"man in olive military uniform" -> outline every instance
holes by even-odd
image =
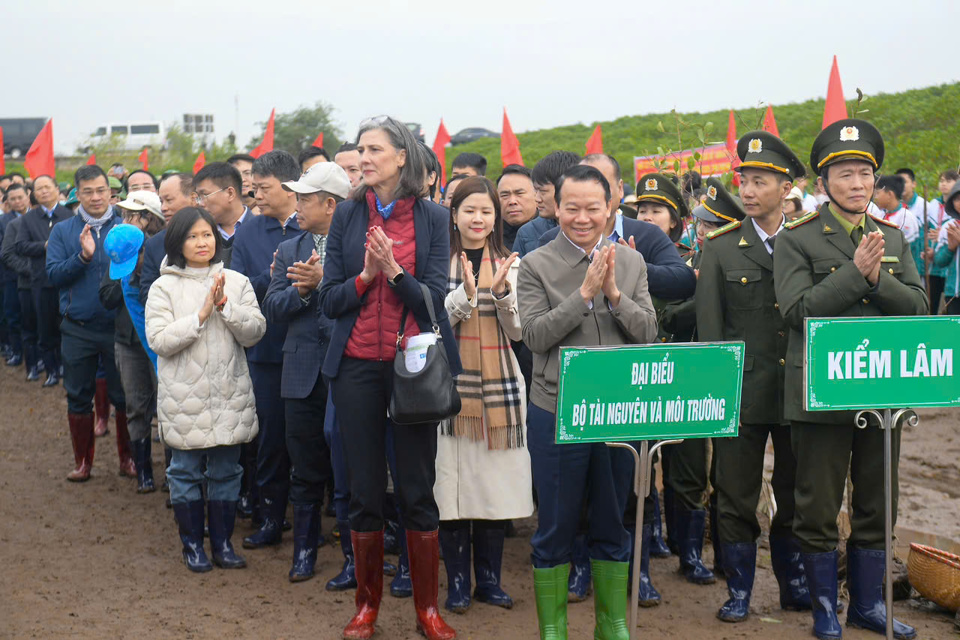
[[[705,439],[689,439],[677,445],[670,445],[661,449],[664,487],[664,511],[671,543],[677,546],[681,572],[690,583],[705,585],[716,582],[715,574],[702,563],[702,553],[706,516],[703,499],[707,484],[706,443]],[[689,211],[679,187],[665,174],[653,173],[642,177],[637,184],[637,205],[642,212],[649,204],[664,207],[680,229]],[[656,298],[654,304],[661,327],[669,324],[669,333],[659,333],[661,341],[690,341],[694,329],[692,321],[687,321],[685,330],[674,306]],[[651,530],[644,526],[642,544],[640,602],[644,607],[659,603],[660,595],[649,580],[648,568]]]
[[[738,220],[710,234],[705,242],[696,298],[699,337],[704,341],[744,341],[746,346],[739,437],[715,439],[720,537],[724,572],[727,577],[729,598],[716,615],[726,622],[740,622],[747,619],[754,580],[758,540],[761,529],[755,513],[762,485],[767,439],[772,438],[775,458],[772,485],[778,509],[770,527],[770,548],[772,565],[780,587],[780,604],[783,609],[802,610],[812,607],[800,562],[800,548],[793,536],[795,459],[791,450],[790,428],[783,415],[785,357],[787,350],[787,326],[780,313],[774,287],[774,248],[785,221],[782,211],[783,201],[790,193],[794,179],[805,175],[804,165],[781,139],[763,130],[746,133],[738,142],[741,208],[723,188],[710,184],[703,207]]]
[[[797,459],[795,533],[801,545],[803,564],[813,603],[814,633],[819,638],[840,638],[842,632],[837,615],[837,522],[849,466],[853,482],[851,532],[847,545],[847,585],[850,596],[847,625],[884,633],[887,614],[882,593],[885,566],[883,434],[875,423],[862,430],[854,426],[854,411],[806,412],[803,406],[804,319],[813,317],[905,316],[927,314],[929,304],[907,242],[899,228],[865,214],[874,192],[876,172],[883,163],[884,143],[878,130],[865,120],[845,119],[826,127],[814,141],[810,161],[829,200],[816,211],[788,223],[778,242],[775,264],[776,291],[780,310],[790,327],[785,384],[785,417],[790,421],[793,449]],[[893,520],[897,512],[897,471],[901,431],[893,431]],[[894,633],[897,638],[915,638],[915,629],[894,620]]]

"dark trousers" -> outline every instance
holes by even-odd
[[[947,315],[960,315],[960,297],[956,297],[951,298],[946,308],[945,313]]]
[[[633,465],[629,452],[613,450],[601,443],[559,445],[555,443],[556,422],[555,415],[531,403],[528,408],[528,444],[532,463],[533,481],[538,497],[538,527],[531,541],[533,566],[537,568],[547,568],[570,562],[583,504],[587,499],[589,556],[594,559],[622,562],[629,561],[630,546],[629,536],[623,525],[623,514],[632,479]]]
[[[59,305],[58,290],[54,288],[36,288],[32,290],[34,307],[36,312],[37,342],[41,356],[49,372],[52,367],[59,367],[61,338],[60,331],[61,317],[59,313]]]
[[[101,359],[105,370],[109,400],[118,411],[126,411],[125,398],[115,361],[115,332],[112,324],[100,326],[82,325],[65,318],[61,324],[62,344],[62,356],[64,371],[63,384],[67,393],[68,413],[75,414],[88,414],[93,412],[93,400],[96,389],[96,372]]]
[[[4,292],[3,301],[3,315],[5,317],[9,341],[14,353],[21,354],[23,347],[21,332],[21,309],[19,293],[16,280],[3,283]]]
[[[305,399],[284,399],[286,423],[286,444],[290,462],[290,487],[289,494],[290,502],[296,505],[322,503],[326,484],[331,481],[332,473],[329,448],[324,435],[325,412],[327,404],[327,386],[322,376],[318,375],[313,390]]]
[[[929,282],[930,284],[928,294],[931,315],[935,315],[939,314],[942,295],[945,287],[945,277],[941,276],[929,275]],[[921,278],[923,277],[921,271]]]
[[[156,413],[157,399],[157,386],[156,369],[138,340],[135,345],[127,345],[119,342],[115,344],[117,370],[121,378],[126,405],[129,435],[132,440],[140,440],[150,437],[152,419]]]
[[[263,495],[267,495],[281,501],[285,501],[289,490],[290,461],[287,450],[284,402],[281,397],[282,364],[248,362],[255,398],[259,427],[256,483]]]
[[[795,507],[795,481],[798,465],[792,449],[790,426],[785,425],[740,425],[738,438],[714,438],[714,454],[717,461],[717,481],[720,537],[726,543],[749,543],[757,540],[761,532],[756,510],[762,486],[765,453],[768,435],[772,438],[774,450],[774,466],[772,486],[777,505],[777,512],[771,524],[771,536],[788,537],[792,536]]]
[[[661,447],[664,471],[664,484],[672,489],[679,506],[684,510],[690,511],[703,509],[708,474],[706,457],[707,443],[706,439],[699,438],[695,439],[687,439],[678,444]]]
[[[384,498],[387,485],[387,409],[393,385],[393,363],[344,358],[341,362],[338,377],[331,382],[344,456],[348,471],[350,491],[350,522],[353,531],[366,532],[382,530],[384,521]],[[439,512],[433,493],[437,447],[437,422],[411,425],[392,424],[396,471],[392,478],[402,520],[406,527],[415,531],[435,531],[439,526]]]
[[[795,497],[796,507],[793,529],[804,553],[818,553],[836,549],[838,538],[837,518],[841,507],[849,467],[853,486],[851,532],[847,544],[866,549],[883,549],[885,539],[883,431],[873,424],[862,430],[853,425],[819,424],[792,422],[791,437],[797,464]],[[898,499],[898,469],[901,431],[899,427],[893,431],[892,469],[893,491],[892,501],[894,526],[896,522]]]
[[[35,366],[40,356],[37,346],[37,316],[31,288],[18,290],[19,297],[20,319],[20,332],[24,353],[24,360],[28,368]]]
[[[5,298],[5,287],[0,283],[0,344],[7,345],[9,344],[9,335],[5,311],[5,306],[4,302]]]
[[[333,502],[336,513],[336,520],[346,522],[349,518],[349,502],[350,496],[348,472],[344,458],[340,433],[332,391],[327,396],[324,425],[324,434],[330,453],[331,466],[334,485]]]

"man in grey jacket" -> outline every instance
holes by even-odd
[[[589,500],[590,523],[588,540],[595,592],[598,638],[627,638],[626,597],[630,537],[623,526],[620,496],[627,495],[633,470],[629,457],[618,459],[602,444],[555,444],[559,346],[621,345],[653,342],[657,333],[656,315],[647,289],[647,266],[639,252],[619,250],[603,234],[611,211],[611,187],[601,172],[592,166],[580,165],[567,169],[558,181],[555,195],[560,233],[553,241],[523,258],[518,278],[518,300],[524,342],[534,354],[534,373],[528,412],[528,442],[539,503],[539,524],[532,540],[536,598],[541,637],[565,636],[567,590],[571,551],[584,499]]]

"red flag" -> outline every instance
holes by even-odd
[[[446,182],[446,145],[450,143],[451,138],[446,128],[442,118],[432,148],[437,156],[441,167],[440,186],[445,188]]]
[[[248,153],[253,157],[258,158],[265,153],[272,151],[274,147],[274,129],[275,109],[273,109],[270,116],[267,124],[262,142]]]
[[[772,109],[772,105],[769,104],[765,114],[763,126],[763,130],[773,134],[778,137],[780,137]]]
[[[85,164],[88,166],[95,165],[97,164],[96,157],[95,153],[92,153],[88,158]]]
[[[601,126],[598,124],[586,144],[586,155],[595,154],[602,154],[603,152],[602,133]]]
[[[149,171],[149,147],[144,147],[138,157],[138,160],[142,165],[143,170]]]
[[[42,175],[55,176],[55,163],[53,145],[52,118],[44,126],[36,138],[25,156],[24,167],[32,178]]]
[[[206,160],[205,159],[205,151],[201,150],[193,166],[193,173],[195,174],[199,172],[205,165]]]
[[[324,133],[322,132],[321,131],[314,141],[312,145],[319,148],[323,148],[323,145]]]
[[[848,117],[838,68],[836,55],[834,55],[829,80],[823,118],[822,129],[837,121]]]
[[[728,129],[726,140],[726,151],[731,159],[731,168],[736,169],[740,163],[737,153],[737,137],[734,111],[729,110]],[[739,174],[734,171],[733,180],[733,186],[739,186]]]
[[[505,167],[511,164],[517,164],[523,166],[523,161],[520,149],[519,141],[514,134],[505,108],[504,107],[501,140],[501,153],[502,165]]]
[[[0,126],[0,175],[4,174],[6,173],[5,166],[5,161],[3,149],[4,149],[3,140],[3,130]]]

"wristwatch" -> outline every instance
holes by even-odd
[[[405,273],[401,270],[392,280],[388,278],[387,281],[390,287],[396,287],[404,277]]]

